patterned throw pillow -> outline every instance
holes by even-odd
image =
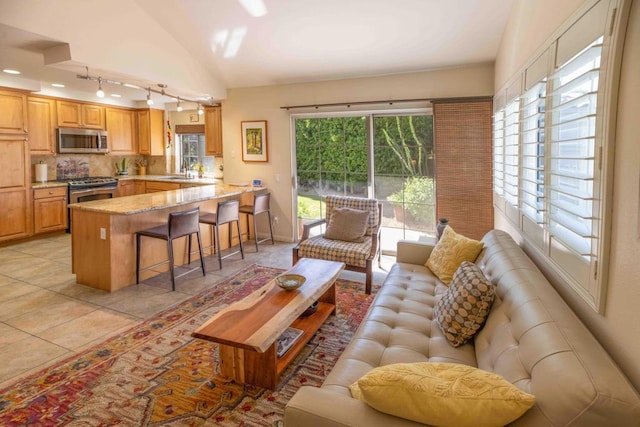
[[[365,211],[348,208],[335,208],[332,212],[327,228],[324,235],[326,239],[337,240],[363,243],[369,220],[369,212]]]
[[[434,248],[425,265],[444,283],[449,285],[453,275],[456,270],[463,261],[467,261],[474,262],[483,248],[483,242],[471,239],[456,233],[450,226],[446,226],[442,236]]]
[[[421,362],[392,364],[374,368],[349,387],[353,397],[364,402],[379,411],[421,423],[437,426],[476,427],[503,426],[517,419],[535,404],[535,397],[521,390],[497,374],[462,364]]]
[[[437,303],[434,309],[434,317],[439,324],[444,334],[451,345],[458,347],[468,341],[481,329],[489,313],[491,305],[494,299],[495,293],[493,284],[487,280],[480,268],[470,262],[464,261],[455,273],[451,285]]]

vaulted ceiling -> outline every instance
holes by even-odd
[[[223,99],[228,88],[282,84],[410,72],[494,61],[513,0],[136,0],[0,0],[0,69],[20,68],[22,75],[15,77],[0,74],[0,86],[40,86],[42,92],[64,96],[60,92],[94,95],[97,83],[76,78],[88,69],[91,75],[157,89],[159,84],[167,84],[167,92],[185,97]],[[122,87],[105,87],[107,93],[119,91],[125,101],[144,101],[146,92]],[[65,83],[65,89],[51,89],[51,83]],[[171,102],[169,98],[153,94],[162,102]]]

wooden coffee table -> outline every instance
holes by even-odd
[[[345,267],[344,263],[313,259],[303,258],[288,273],[299,274],[306,278],[305,283],[298,289],[291,291],[285,291],[276,284],[275,279],[246,297],[222,310],[192,333],[194,337],[219,343],[219,375],[240,382],[270,389],[275,389],[279,375],[301,350],[330,315],[336,312],[335,280]],[[305,332],[281,358],[277,356],[277,339],[290,325]],[[315,301],[319,301],[317,311],[311,315],[303,318],[298,317]]]

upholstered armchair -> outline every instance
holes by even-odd
[[[366,273],[365,292],[370,295],[372,286],[372,266],[375,259],[380,263],[380,235],[382,212],[382,205],[375,199],[371,199],[343,196],[326,196],[326,217],[309,223],[305,224],[302,237],[297,246],[293,248],[293,265],[301,258],[313,258],[333,261],[344,262],[347,270]],[[314,228],[327,223],[327,228],[325,234],[310,237],[310,231]]]

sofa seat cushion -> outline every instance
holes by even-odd
[[[322,236],[315,236],[301,242],[298,249],[298,257],[301,258],[305,257],[321,259],[346,263],[351,266],[366,267],[367,258],[371,255],[372,239],[367,237],[363,242],[348,242],[344,241],[327,239]]]
[[[367,315],[349,344],[322,386],[327,387],[350,396],[349,386],[375,367],[396,363],[427,362],[450,362],[476,366],[475,352],[472,344],[468,343],[456,348],[450,345],[433,316],[434,306],[447,288],[427,267],[411,264],[396,263],[391,269],[383,285],[380,289]]]

